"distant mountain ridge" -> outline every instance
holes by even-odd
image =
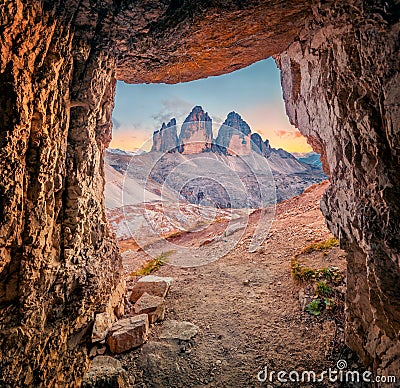
[[[296,162],[298,161],[303,164],[303,160],[294,157],[292,154],[280,148],[276,149],[271,147],[268,139],[264,140],[258,133],[252,133],[250,126],[245,122],[239,114],[233,111],[228,114],[226,119],[220,127],[216,138],[213,137],[212,124],[212,118],[205,112],[201,106],[195,106],[189,114],[182,125],[179,136],[178,137],[176,119],[172,118],[167,124],[163,123],[160,129],[153,133],[153,141],[152,152],[172,153],[177,152],[185,154],[196,154],[204,152],[212,152],[227,155],[248,155],[254,152],[258,153],[266,158],[270,158],[271,154],[275,154],[284,159],[289,158]],[[304,160],[306,169],[309,165],[314,166],[314,164]],[[318,168],[321,166],[315,165]]]
[[[123,196],[114,194],[124,186],[125,193],[123,203],[135,205],[141,201],[140,187],[144,188],[145,197],[144,202],[154,200],[153,194],[173,202],[182,200],[194,204],[201,204],[218,208],[255,208],[265,206],[265,193],[269,193],[272,187],[276,194],[273,200],[279,202],[299,194],[311,185],[326,179],[320,166],[311,165],[297,159],[290,153],[282,149],[271,148],[268,139],[264,140],[258,133],[252,133],[250,127],[237,112],[230,112],[218,131],[218,136],[214,138],[212,128],[212,118],[199,106],[195,106],[185,120],[178,135],[176,120],[173,118],[153,134],[153,145],[150,152],[133,156],[116,151],[109,150],[106,155],[106,164],[121,174],[114,174],[109,169],[106,178],[109,183],[106,187],[109,208],[118,207],[118,199]]]
[[[313,151],[308,153],[302,154],[298,154],[294,155],[298,160],[304,163],[306,163],[316,168],[322,168],[322,163],[319,154]]]

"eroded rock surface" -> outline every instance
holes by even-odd
[[[400,195],[400,133],[399,104],[400,98],[398,5],[386,3],[385,9],[379,1],[368,7],[360,1],[347,6],[329,5],[322,6],[315,10],[314,19],[302,33],[299,40],[291,45],[287,51],[278,57],[287,112],[291,121],[307,136],[314,149],[322,153],[322,160],[326,172],[330,174],[331,183],[322,202],[322,210],[333,233],[340,238],[342,247],[348,252],[347,287],[347,344],[361,356],[365,363],[374,363],[375,368],[381,367],[387,373],[396,374],[400,369],[400,344],[398,334],[400,330],[400,236],[398,222],[400,215],[399,201]]]

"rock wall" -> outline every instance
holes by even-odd
[[[322,205],[330,226],[349,253],[347,311],[347,341],[364,359],[385,371],[399,371],[398,337],[400,317],[399,278],[399,109],[398,6],[395,1],[345,1],[324,3],[293,0],[282,2],[272,0],[228,1],[158,1],[4,0],[0,5],[1,38],[0,43],[0,154],[0,381],[2,386],[78,386],[87,363],[85,342],[96,312],[105,310],[108,297],[117,286],[121,264],[119,254],[105,216],[103,197],[103,155],[111,136],[111,113],[116,79],[132,82],[177,82],[230,72],[272,55],[281,53],[277,60],[282,70],[282,83],[289,117],[308,138],[315,150],[322,154],[325,170],[330,173],[332,184]]]
[[[82,9],[82,20],[75,19],[76,25],[81,24],[81,32],[73,31],[69,25],[71,17],[78,11],[78,2],[54,3],[54,8],[44,1],[44,9],[40,7],[41,2],[6,1],[0,6],[2,31],[0,66],[0,111],[2,128],[0,134],[0,199],[0,251],[0,386],[77,386],[88,365],[84,343],[96,312],[101,311],[118,280],[121,267],[117,246],[109,230],[104,208],[103,152],[111,138],[111,115],[115,83],[113,61],[108,54],[96,52],[92,46],[98,19],[92,16],[90,26],[84,14],[93,14],[93,10]]]
[[[329,226],[348,253],[348,264],[346,310],[347,323],[346,330],[347,344],[360,355],[366,364],[374,364],[375,369],[388,374],[396,375],[400,369],[400,235],[399,230],[400,208],[399,204],[400,192],[400,117],[399,112],[400,90],[399,35],[398,4],[393,3],[355,1],[346,5],[337,3],[322,5],[314,8],[314,16],[297,41],[276,58],[281,70],[283,89],[287,112],[291,121],[306,136],[315,150],[321,152],[325,170],[330,176],[331,184],[325,195],[321,205]]]

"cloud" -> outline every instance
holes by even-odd
[[[116,131],[121,128],[122,124],[120,121],[113,117],[112,119],[113,129]]]
[[[289,138],[287,137],[294,138],[302,138],[303,136],[300,132],[296,130],[296,131],[278,130],[274,130],[274,133],[279,137],[284,137]]]
[[[193,106],[190,102],[183,99],[177,96],[172,96],[167,99],[162,100],[162,107],[160,111],[152,116],[156,126],[160,126],[164,122],[168,122],[172,118],[176,118],[178,123],[184,120],[190,111]]]
[[[219,117],[220,116],[213,115],[212,118],[213,122],[217,123],[218,124],[222,124],[224,121],[225,120]]]

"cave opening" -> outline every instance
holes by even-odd
[[[166,203],[184,200],[191,204],[208,206],[204,214],[209,212],[210,205],[216,209],[239,208],[257,208],[278,203],[302,193],[305,189],[326,179],[318,154],[313,151],[299,131],[289,123],[284,106],[279,71],[274,60],[269,58],[231,73],[190,82],[174,84],[143,84],[133,85],[117,82],[113,119],[113,137],[105,157],[106,171],[105,202],[109,217],[124,252],[128,250],[130,243],[134,246],[148,246],[147,240],[137,235],[138,231],[134,223],[142,223],[130,213],[138,213],[138,207],[152,207],[154,213],[157,200],[164,203],[157,212],[166,212]],[[176,236],[180,233],[187,233],[194,227],[189,215],[190,211],[182,205],[175,209],[185,220],[182,224],[172,221],[170,208],[163,225],[153,225],[152,232],[163,238],[169,234]],[[248,179],[242,171],[237,186],[243,186],[243,194],[236,193],[231,184],[241,168],[246,168],[252,177]],[[264,157],[256,163],[267,165],[256,172],[257,168],[248,164],[245,159],[253,152]],[[222,157],[228,157],[221,165],[232,163],[230,170],[218,175],[218,168],[211,165],[221,163]],[[189,172],[188,157],[203,156],[203,160],[197,160],[196,172]],[[266,194],[266,190],[261,183],[268,181],[273,194]],[[220,155],[210,164],[204,157]],[[155,215],[148,212],[142,216],[148,221]],[[242,158],[242,166],[236,162],[232,155]],[[200,218],[195,222],[209,224],[211,219],[204,220]],[[202,133],[209,124],[209,133]],[[214,211],[214,220],[219,216]]]

